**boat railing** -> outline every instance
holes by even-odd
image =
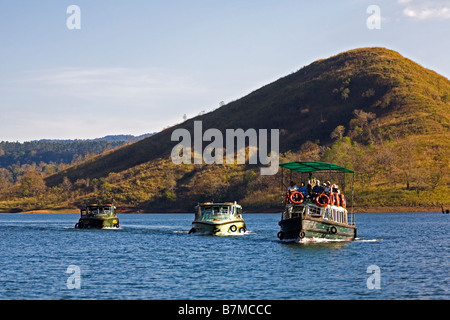
[[[329,220],[340,223],[348,224],[348,215],[346,211],[344,210],[339,210],[335,208],[331,207],[327,207],[329,208],[326,208],[328,219]]]
[[[350,219],[349,219],[347,210],[343,210],[339,208],[334,206],[320,207],[314,204],[305,203],[298,205],[290,204],[286,205],[285,209],[282,214],[282,220],[285,220],[303,216],[305,217],[320,218],[331,221],[345,224],[349,224]]]

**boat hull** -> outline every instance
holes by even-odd
[[[246,226],[244,220],[231,220],[227,221],[195,221],[192,223],[193,227],[189,232],[190,233],[215,234],[220,234],[224,235],[231,234],[240,234],[246,232]]]
[[[117,217],[82,217],[75,226],[76,228],[85,229],[93,228],[97,229],[110,228],[118,228],[120,227],[119,220]]]
[[[282,240],[315,239],[346,240],[354,240],[356,237],[356,227],[351,225],[344,224],[331,221],[320,218],[304,217],[298,217],[280,221],[279,224],[281,229],[277,236]]]

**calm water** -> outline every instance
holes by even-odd
[[[38,215],[0,214],[0,299],[274,299],[450,299],[450,243],[449,238],[450,216],[439,213],[396,213],[392,214],[361,214],[356,216],[359,238],[353,242],[335,242],[302,244],[280,242],[277,237],[279,214],[244,214],[249,232],[241,236],[223,237],[188,234],[194,214],[120,214],[121,230],[80,230],[72,228],[78,219],[78,215]],[[66,271],[70,265],[79,266],[80,289],[68,289],[67,280],[76,274]],[[367,278],[376,276],[366,270],[372,265],[379,267],[380,289],[368,289]]]

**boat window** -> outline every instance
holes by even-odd
[[[88,210],[88,214],[98,214],[99,212],[98,207],[89,207]]]
[[[201,212],[203,213],[212,211],[211,210],[211,206],[204,206],[206,207],[201,207]]]
[[[213,209],[213,214],[216,215],[220,216],[227,215],[228,213],[228,207],[216,206]]]
[[[91,215],[109,215],[113,213],[112,207],[107,206],[105,207],[88,207],[87,213]]]
[[[306,207],[302,205],[298,206],[289,206],[285,208],[287,209],[283,212],[282,219],[289,219],[293,218],[300,217],[305,213]]]
[[[109,207],[105,207],[101,208],[104,210],[102,210],[104,214],[109,214],[113,211],[111,211],[111,207],[107,206]]]
[[[229,208],[228,206],[205,206],[200,209],[202,220],[217,219],[226,219],[230,213]]]
[[[308,206],[309,212],[309,216],[314,217],[320,217],[321,215],[321,209],[314,206]]]

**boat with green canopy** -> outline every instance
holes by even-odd
[[[353,210],[353,193],[354,171],[338,165],[324,162],[304,161],[279,163],[282,169],[281,176],[281,186],[284,199],[284,209],[279,222],[280,230],[277,235],[280,240],[291,240],[304,241],[318,239],[341,240],[355,240],[357,232]],[[351,190],[350,212],[344,193],[347,182],[351,182]],[[297,186],[296,181],[300,181],[300,186]],[[289,174],[285,174],[285,168]]]

